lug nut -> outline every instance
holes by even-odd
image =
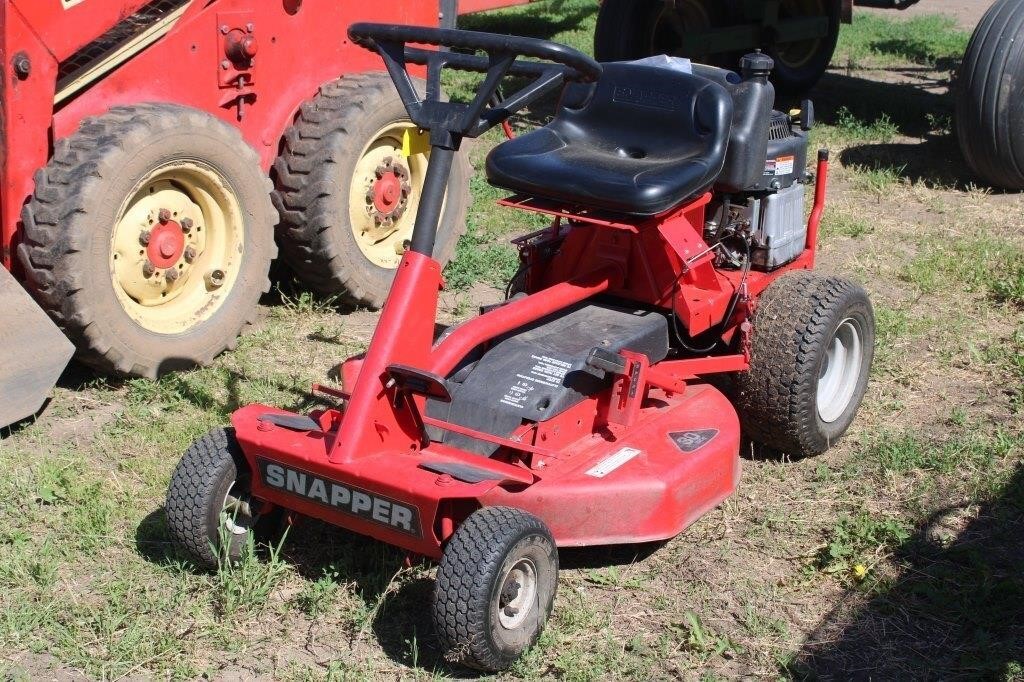
[[[148,230],[143,230],[139,236],[139,241],[141,245],[145,246],[150,243],[151,236],[151,232]]]
[[[155,267],[151,261],[146,260],[143,266],[143,273],[144,277],[148,278],[152,276],[155,271]]]
[[[171,211],[165,208],[161,208],[158,214],[158,218],[161,223],[165,223],[171,220]]]
[[[204,278],[208,287],[213,288],[217,288],[223,285],[226,275],[224,271],[220,269],[213,269],[206,273]]]
[[[178,270],[174,268],[170,268],[164,271],[166,280],[169,282],[173,282],[177,280],[179,276]]]
[[[183,255],[186,262],[191,263],[194,261],[196,254],[194,247],[188,246],[184,251]]]
[[[13,59],[13,68],[16,76],[21,80],[25,80],[31,74],[31,61],[28,55],[24,52],[18,52]]]
[[[183,217],[179,222],[180,226],[182,230],[186,234],[190,232],[192,228],[194,223],[191,219],[187,217]]]

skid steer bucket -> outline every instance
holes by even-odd
[[[50,319],[8,271],[0,267],[0,308],[6,318],[0,327],[0,426],[6,426],[36,413],[42,406],[73,354],[74,347]]]

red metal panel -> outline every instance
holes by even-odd
[[[381,69],[379,56],[350,44],[344,30],[356,20],[437,25],[437,7],[429,3],[383,3],[358,5],[330,0],[305,0],[296,14],[287,13],[282,2],[253,2],[249,0],[222,0],[183,17],[168,34],[68,104],[55,117],[55,134],[58,138],[72,134],[83,117],[102,113],[112,106],[155,101],[174,102],[208,111],[239,128],[247,141],[260,155],[265,171],[276,157],[284,130],[290,124],[299,105],[314,94],[321,84],[346,74]],[[225,91],[221,86],[222,63],[226,61],[227,36],[221,34],[219,17],[238,11],[253,17],[254,33],[259,45],[248,84],[252,93],[244,109],[244,117],[240,122],[233,99],[225,103]]]
[[[101,35],[124,18],[130,16],[153,0],[85,0],[65,8],[61,0],[8,0],[5,4],[15,6],[34,29],[39,38],[58,61],[65,59],[81,47]],[[202,3],[193,1],[196,6]]]
[[[25,200],[33,188],[33,173],[47,162],[50,149],[49,137],[57,63],[24,19],[16,7],[8,3],[0,3],[0,64],[4,70],[0,83],[0,167],[0,230],[3,266],[11,270],[13,263],[13,243],[20,219],[20,213]],[[10,67],[16,55],[25,55],[32,66],[29,76],[23,79],[11,74]]]
[[[541,481],[519,492],[494,487],[479,498],[482,505],[510,505],[535,513],[549,526],[559,547],[655,541],[673,537],[735,490],[740,475],[738,422],[733,408],[721,393],[707,385],[689,387],[685,395],[672,398],[662,395],[642,409],[636,424],[621,437],[612,440],[598,433],[563,451],[566,461],[550,462]],[[713,438],[693,452],[683,452],[669,434],[705,430],[718,431]],[[603,470],[592,471],[603,463],[612,470],[599,477]],[[630,452],[626,448],[639,451],[630,458]]]
[[[460,14],[464,14],[505,7],[527,4],[534,0],[461,0],[458,4]]]

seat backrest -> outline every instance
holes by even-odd
[[[603,63],[604,71],[598,82],[591,84],[572,84],[565,89],[555,120],[550,124],[566,141],[585,140],[588,144],[604,147],[604,151],[628,158],[667,161],[701,156],[706,159],[715,175],[720,171],[725,155],[732,117],[732,100],[721,84],[699,76],[658,67],[627,62]]]

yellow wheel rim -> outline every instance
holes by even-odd
[[[790,68],[796,69],[805,66],[817,55],[822,43],[822,39],[816,38],[814,39],[778,44],[775,49],[776,58]],[[825,16],[827,10],[819,0],[783,0],[779,7],[779,19],[785,19],[795,17]]]
[[[357,245],[364,256],[376,266],[389,269],[396,268],[411,238],[429,157],[429,148],[426,134],[418,130],[414,124],[406,120],[389,124],[376,132],[361,153],[353,173],[350,185],[350,226]]]
[[[650,34],[650,42],[648,53],[652,55],[665,54],[688,57],[699,63],[707,61],[707,55],[682,55],[678,42],[688,33],[713,28],[713,23],[704,3],[699,0],[676,0],[670,3],[660,3]]]
[[[186,332],[214,315],[235,285],[244,255],[244,229],[243,216],[237,197],[220,175],[207,165],[197,161],[178,161],[158,167],[140,181],[119,208],[111,240],[110,271],[115,293],[124,310],[143,328],[159,334],[177,334]]]

